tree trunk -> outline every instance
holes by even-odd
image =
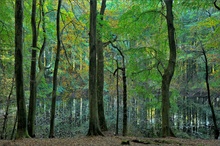
[[[126,73],[125,62],[125,58],[121,50],[115,45],[111,42],[110,42],[113,48],[114,47],[118,51],[122,58],[122,65],[121,69],[119,66],[114,72],[114,74],[120,69],[122,72],[123,89],[123,122],[122,135],[125,136],[127,135],[128,125],[128,115],[127,111],[128,113],[127,104],[127,92]]]
[[[55,119],[55,115],[56,99],[57,83],[57,79],[58,69],[60,54],[61,46],[60,29],[60,10],[62,2],[62,0],[60,0],[58,1],[57,18],[56,23],[57,27],[56,25],[57,35],[57,51],[55,63],[53,78],[53,86],[52,97],[51,112],[50,127],[50,131],[49,138],[51,138],[55,137],[54,135]]]
[[[97,8],[97,0],[90,0],[90,25],[89,42],[89,46],[90,50],[89,55],[89,117],[89,127],[87,135],[90,136],[99,135],[103,135],[100,129],[98,114],[98,108],[97,93],[96,74],[96,52],[97,46],[96,41],[97,43],[96,32],[96,23],[97,18],[96,14]]]
[[[119,48],[120,47],[115,46],[112,42],[110,42],[113,47],[119,52],[122,58],[122,68],[120,68],[120,67],[115,70],[114,73],[115,75],[116,71],[117,73],[119,69],[122,70],[122,74],[123,86],[123,124],[122,135],[125,136],[127,135],[127,124],[128,126],[127,122],[128,124],[127,118],[128,120],[127,107],[127,91],[126,76],[125,60],[125,58],[122,52]]]
[[[27,123],[26,110],[26,106],[24,94],[23,71],[23,7],[24,3],[23,0],[16,0],[15,7],[15,78],[16,92],[17,104],[18,118],[17,131],[16,135],[16,139],[22,138],[29,137],[27,131]]]
[[[104,79],[104,63],[103,46],[102,38],[101,34],[102,24],[99,24],[100,27],[98,32],[97,33],[97,66],[97,90],[98,108],[98,113],[99,117],[100,127],[102,131],[106,131],[108,130],[107,127],[105,116],[104,106],[103,97]],[[103,16],[105,11],[106,5],[106,0],[102,0],[102,3],[100,13],[101,17],[101,21],[103,21]]]
[[[43,76],[46,78],[47,78],[50,71],[46,71],[52,66],[50,64],[49,66],[46,58],[45,51],[45,50],[47,43],[47,38],[46,34],[47,34],[46,30],[45,13],[44,7],[45,3],[45,0],[40,0],[40,8],[42,23],[43,39],[43,41],[40,51],[38,58],[38,65],[39,71],[36,76],[36,86],[38,85],[40,81]]]
[[[215,139],[218,139],[219,135],[219,132],[217,124],[216,117],[214,109],[213,104],[211,101],[210,89],[209,82],[209,74],[208,65],[208,61],[205,50],[202,45],[202,50],[205,60],[205,67],[206,75],[205,73],[206,77],[206,82],[208,101],[209,105],[211,110],[212,116],[214,127],[214,135]]]
[[[102,131],[108,131],[107,126],[105,118],[104,106],[103,97],[104,80],[104,64],[103,47],[103,43],[99,40],[98,39],[97,50],[98,63],[97,66],[97,91],[98,107],[98,113],[99,117],[100,127]]]
[[[127,136],[127,124],[128,126],[127,121],[127,116],[128,118],[127,113],[127,91],[126,76],[126,72],[124,58],[123,56],[123,68],[122,72],[123,82],[123,129],[122,134],[123,136]]]
[[[97,59],[98,57],[97,66],[97,92],[98,108],[98,113],[100,125],[101,130],[103,131],[107,131],[107,126],[105,118],[104,106],[103,97],[104,80],[104,62],[103,49],[103,45],[102,41],[98,39],[97,48]]]
[[[169,93],[170,83],[174,73],[176,60],[176,53],[175,34],[175,29],[173,23],[173,17],[172,6],[173,0],[164,0],[164,1],[166,5],[167,16],[166,17],[168,30],[168,34],[169,46],[170,52],[168,65],[164,72],[164,73],[162,76],[162,136],[164,137],[171,136],[172,132],[171,131],[169,118],[170,118],[169,112],[170,110],[170,97]]]
[[[117,98],[117,103],[116,118],[116,131],[115,135],[118,135],[119,123],[119,75],[117,70],[116,79],[116,84]],[[116,60],[117,65],[117,69],[119,67],[118,64],[118,60]]]
[[[10,140],[14,140],[15,130],[16,132],[16,127],[18,119],[18,112],[16,112],[14,123],[12,131]]]
[[[10,103],[11,103],[10,100],[11,102],[11,97],[13,93],[14,83],[14,79],[13,77],[12,86],[10,92],[8,96],[7,101],[6,108],[4,116],[3,126],[1,135],[1,139],[6,139],[7,124],[9,111]]]
[[[33,49],[32,50],[31,65],[30,82],[30,95],[29,104],[28,121],[28,132],[31,137],[35,137],[35,122],[36,104],[36,97],[37,93],[36,92],[37,88],[36,81],[36,58],[37,38],[36,20],[36,0],[32,0],[32,13],[31,17],[32,33],[32,45]]]

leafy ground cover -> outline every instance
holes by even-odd
[[[26,139],[11,141],[5,140],[1,140],[0,142],[0,146],[114,146],[123,145],[140,146],[147,145],[151,146],[160,145],[165,146],[170,145],[177,146],[181,145],[182,146],[220,146],[220,140],[211,140],[191,139],[171,138],[148,138],[132,137],[112,136],[100,136],[92,137],[82,136],[80,137],[72,138],[58,139],[60,138],[46,139]]]

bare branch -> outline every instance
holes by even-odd
[[[115,76],[115,73],[119,70],[123,70],[121,71],[125,70],[121,67],[119,67],[114,71],[113,75]]]
[[[114,45],[110,40],[110,45],[111,43],[112,47],[116,48],[122,57],[123,59],[124,57],[124,56],[122,52],[118,47],[119,46]]]
[[[219,11],[220,9],[219,5],[218,7],[216,3],[217,3],[217,0],[215,0],[214,3],[215,9],[216,7]]]

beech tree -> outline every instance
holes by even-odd
[[[96,62],[97,40],[96,34],[97,32],[96,28],[97,22],[97,0],[90,0],[90,20],[89,45],[89,87],[89,129],[87,134],[88,136],[97,135],[103,135],[100,128],[98,114],[98,109],[97,92],[97,88],[96,79],[97,81],[96,73],[97,69],[96,66]]]
[[[208,103],[210,107],[212,115],[213,122],[214,126],[213,125],[214,129],[213,127],[214,131],[214,138],[217,139],[218,139],[219,135],[219,131],[217,123],[217,120],[215,112],[212,101],[211,100],[210,86],[209,79],[209,72],[208,59],[206,53],[206,51],[202,43],[200,42],[201,43],[202,53],[204,57],[205,69],[205,77],[207,92]]]
[[[57,15],[56,22],[57,39],[57,50],[55,64],[53,76],[53,85],[52,98],[51,111],[50,115],[51,113],[50,122],[50,129],[49,138],[53,138],[55,137],[54,133],[55,121],[55,114],[56,104],[56,100],[57,94],[56,96],[57,88],[57,78],[58,70],[60,55],[61,46],[60,29],[60,12],[62,1],[63,0],[59,0],[58,3]]]
[[[117,68],[114,72],[114,74],[120,70],[122,71],[123,88],[123,123],[122,134],[123,136],[127,136],[128,126],[128,115],[127,110],[128,112],[127,103],[127,85],[126,81],[127,83],[126,74],[125,59],[124,53],[123,55],[122,51],[119,48],[119,47],[115,45],[111,42],[112,47],[116,49],[119,53],[122,58],[122,67],[117,67]]]
[[[103,97],[104,79],[104,55],[103,53],[104,45],[102,41],[102,25],[101,23],[103,22],[100,22],[99,25],[99,31],[97,31],[97,91],[98,109],[98,113],[100,125],[100,127],[102,131],[108,131],[105,117],[104,108]],[[102,0],[102,4],[101,6],[100,13],[101,21],[103,21],[104,14],[106,6],[106,0]]]
[[[175,34],[175,30],[173,22],[173,15],[172,8],[173,0],[164,0],[164,1],[166,5],[166,11],[167,15],[166,16],[168,33],[169,49],[170,50],[169,53],[170,53],[169,58],[168,65],[164,71],[163,75],[162,76],[162,133],[163,137],[171,136],[172,133],[170,125],[170,113],[169,115],[170,109],[170,92],[169,94],[170,83],[172,79],[174,73],[176,61],[176,51]]]
[[[36,83],[36,63],[37,51],[36,53],[37,45],[37,36],[36,19],[36,0],[32,0],[32,12],[31,17],[32,35],[32,53],[31,64],[30,81],[30,95],[29,104],[28,121],[28,132],[31,137],[35,137],[35,122],[36,104],[36,92],[37,88]]]
[[[27,126],[26,107],[24,91],[23,72],[23,9],[24,1],[22,0],[16,0],[15,5],[15,80],[16,90],[17,108],[18,120],[16,137],[17,139],[22,138],[29,137],[28,133],[27,132]]]

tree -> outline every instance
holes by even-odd
[[[26,106],[24,92],[23,72],[23,9],[24,1],[22,0],[16,0],[15,7],[15,78],[16,92],[17,106],[18,120],[16,137],[17,139],[22,138],[29,137],[28,133],[27,132],[27,123],[26,110]]]
[[[108,131],[105,117],[104,108],[103,97],[104,79],[104,59],[103,50],[104,46],[102,40],[101,34],[102,30],[102,22],[100,22],[99,25],[99,31],[97,31],[97,91],[98,109],[98,113],[100,125],[100,127],[102,131]],[[101,20],[99,21],[103,21],[104,14],[106,6],[106,0],[102,0],[102,3],[100,13]]]
[[[172,8],[173,0],[164,0],[164,1],[166,5],[166,11],[167,15],[166,16],[168,32],[169,50],[170,56],[169,54],[169,59],[167,68],[165,69],[163,74],[162,77],[162,118],[162,136],[164,137],[171,136],[172,132],[171,133],[170,120],[170,114],[169,116],[170,108],[170,92],[169,94],[170,83],[172,79],[174,73],[176,61],[176,51],[175,34],[175,30],[173,22],[173,15]]]
[[[96,11],[97,13],[97,0],[90,0],[90,23],[89,42],[89,50],[90,48],[89,55],[89,129],[87,134],[88,136],[97,135],[103,135],[100,129],[98,114],[98,107],[97,96],[96,71],[97,71],[96,64],[96,59],[97,43],[96,45],[97,40],[96,36],[97,30],[96,31],[97,16]]]
[[[209,71],[208,66],[209,68],[208,63],[208,61],[205,49],[204,50],[203,44],[201,44],[202,50],[203,55],[205,60],[205,76],[206,84],[207,92],[208,102],[211,110],[212,116],[214,127],[214,135],[215,139],[218,139],[219,135],[219,132],[217,124],[216,116],[212,101],[211,100],[210,88],[209,81]]]
[[[118,135],[119,123],[119,74],[117,70],[116,77],[116,85],[117,99],[117,103],[116,118],[116,128],[115,135]],[[118,60],[116,60],[116,67],[119,68]]]
[[[127,111],[128,111],[127,106],[127,86],[126,82],[127,82],[126,78],[126,74],[125,59],[124,55],[121,50],[120,50],[118,46],[114,45],[111,41],[111,45],[116,49],[117,49],[117,50],[122,58],[122,67],[118,67],[115,71],[114,74],[120,69],[122,72],[123,88],[123,125],[122,134],[123,136],[127,136],[127,127],[128,125],[127,118],[128,117],[127,114],[128,116]]]
[[[10,88],[10,92],[7,98],[6,109],[5,111],[3,124],[1,136],[0,138],[2,139],[6,139],[6,131],[7,123],[8,119],[9,109],[11,102],[10,103],[11,99],[11,98],[13,91],[14,85],[14,81],[13,79],[11,90]]]
[[[61,45],[60,30],[60,12],[62,1],[63,0],[59,0],[58,3],[57,15],[56,22],[57,39],[57,50],[55,64],[53,76],[53,85],[52,98],[51,111],[50,128],[49,138],[53,138],[55,137],[54,135],[54,131],[55,123],[54,125],[55,117],[56,100],[57,94],[56,96],[57,88],[57,80],[58,68],[60,56]]]
[[[36,83],[36,61],[37,53],[36,55],[37,41],[37,36],[36,19],[36,0],[32,0],[32,12],[31,16],[32,34],[32,50],[31,65],[30,82],[30,95],[29,104],[28,121],[28,132],[31,137],[35,137],[35,122],[36,104],[36,92],[37,88]]]

